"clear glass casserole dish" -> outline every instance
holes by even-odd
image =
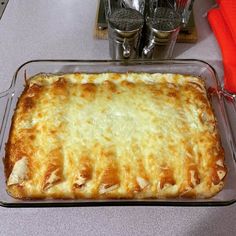
[[[12,118],[17,101],[23,90],[25,85],[25,79],[39,73],[52,73],[56,74],[80,72],[89,73],[116,72],[130,72],[165,73],[186,74],[199,77],[205,82],[209,98],[211,103],[217,120],[217,124],[221,139],[221,142],[225,152],[225,161],[228,169],[228,173],[225,180],[225,185],[222,191],[215,196],[209,199],[165,199],[121,200],[86,200],[82,199],[74,200],[18,200],[13,198],[7,194],[5,181],[4,166],[2,161],[0,165],[0,205],[7,207],[41,207],[64,206],[107,206],[130,205],[148,205],[193,206],[219,206],[233,204],[236,200],[236,184],[235,145],[226,110],[225,109],[225,103],[234,103],[234,99],[225,99],[225,93],[221,87],[214,69],[208,64],[202,61],[196,60],[185,60],[143,61],[139,60],[126,62],[122,61],[112,61],[108,60],[100,61],[56,60],[36,60],[27,62],[18,68],[15,74],[10,87],[7,91],[0,93],[0,155],[3,159],[5,155],[5,145],[8,139]]]

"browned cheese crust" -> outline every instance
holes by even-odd
[[[65,199],[106,199],[167,198],[184,197],[197,198],[208,198],[214,196],[223,188],[226,169],[224,162],[224,152],[222,148],[216,127],[216,121],[202,80],[192,76],[169,74],[127,73],[121,74],[117,73],[85,74],[76,73],[60,75],[37,75],[28,80],[25,90],[19,99],[12,123],[9,139],[6,146],[5,167],[7,191],[13,198],[30,199],[44,198]]]

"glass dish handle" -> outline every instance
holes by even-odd
[[[0,158],[3,158],[5,154],[5,146],[6,135],[8,127],[8,121],[10,113],[10,108],[13,101],[14,92],[16,92],[11,88],[1,93],[0,94]],[[1,190],[0,193],[0,206],[7,206],[4,200],[4,193],[3,195]],[[5,181],[2,181],[0,184],[0,189],[5,189]],[[1,172],[0,174],[0,178],[5,180],[5,176],[4,172]],[[1,162],[0,165],[0,169],[3,170],[4,168],[3,166],[3,162]]]
[[[7,122],[7,118],[9,114],[10,110],[10,104],[11,104],[14,93],[10,90],[6,90],[8,91],[1,92],[0,95],[0,148],[1,152],[3,149],[2,147],[3,143],[3,139],[6,127]],[[4,153],[0,153],[1,156]]]
[[[222,91],[222,95],[225,107],[229,122],[230,127],[232,132],[233,140],[234,150],[236,150],[236,94],[232,94],[224,90]],[[235,154],[236,156],[236,153]]]

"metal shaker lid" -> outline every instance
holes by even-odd
[[[179,14],[175,11],[173,9],[161,7],[159,7],[155,9],[155,10],[153,18],[149,19],[149,22],[152,28],[155,30],[166,32],[170,32],[174,30],[180,26],[181,22],[181,18]]]
[[[144,22],[144,18],[142,14],[138,11],[134,9],[128,8],[121,8],[119,9],[118,9],[111,14],[108,20],[109,23],[113,29],[116,29],[120,31],[134,31],[138,30],[143,27]]]

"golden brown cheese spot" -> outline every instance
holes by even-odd
[[[175,185],[176,183],[175,178],[174,180],[173,172],[170,168],[166,167],[161,168],[162,172],[161,170],[159,185],[159,188],[162,189],[166,186],[171,185]]]
[[[124,167],[125,171],[127,174],[131,173],[131,167],[129,165],[125,165]]]
[[[169,146],[168,144],[168,149],[173,153],[177,152],[176,151],[176,149],[175,145],[171,144]]]
[[[52,89],[53,93],[57,96],[68,96],[68,89],[67,91],[68,84],[67,80],[64,78],[63,77],[59,78],[56,82],[53,83]]]
[[[173,74],[173,80],[176,84],[177,83],[179,79],[182,75],[178,74]]]
[[[38,97],[38,96],[41,92],[43,90],[42,86],[35,84],[34,84],[30,86],[27,91],[27,96],[30,97]]]
[[[135,88],[136,84],[135,86],[135,83],[124,80],[124,81],[121,82],[121,86],[123,86],[129,88]]]
[[[36,128],[31,129],[32,131],[27,134],[27,135],[32,142],[36,139]]]
[[[31,97],[29,97],[25,96],[22,101],[22,106],[23,112],[28,112],[35,107],[35,102],[33,98]]]
[[[57,130],[56,129],[52,129],[49,131],[52,136],[53,134],[53,136],[57,134]]]
[[[55,88],[58,88],[60,90],[66,89],[68,83],[66,79],[62,77],[60,78],[55,82],[53,83],[55,84],[53,84]]]
[[[87,181],[89,181],[92,177],[92,170],[93,172],[91,160],[86,156],[82,156],[80,160],[80,163],[78,173],[75,178],[74,184],[73,187],[76,188],[80,188],[85,185]]]
[[[25,188],[24,189],[24,185],[11,185],[7,190],[7,192],[15,198],[22,199],[27,197],[27,192]],[[30,195],[29,197],[31,197]]]
[[[169,92],[168,95],[170,97],[176,98],[177,97],[177,93],[173,92]]]
[[[104,194],[105,193],[113,190],[119,187],[120,182],[118,174],[118,169],[115,167],[111,165],[104,170],[104,171],[102,175],[100,188],[99,191],[100,194]]]
[[[63,157],[61,153],[61,149],[59,148],[54,150],[53,150],[49,153],[48,158],[48,163],[44,177],[43,185],[43,189],[44,191],[52,187],[56,184],[57,184],[63,180]]]
[[[200,91],[190,84],[188,83],[189,84],[185,84],[182,88],[182,92],[186,94],[186,98],[185,96],[187,102],[191,104],[194,104],[197,100],[197,103],[200,105],[201,104],[205,106],[206,100],[206,98],[204,94]]]
[[[133,184],[133,192],[135,193],[143,191],[142,190],[138,183],[136,179],[134,179],[133,182],[134,186]]]
[[[117,92],[117,88],[116,84],[110,81],[106,80],[105,82],[104,80],[104,83],[108,90],[109,91],[112,93],[116,93]]]
[[[117,73],[112,73],[111,76],[111,80],[119,80],[121,76],[121,74]]]
[[[199,108],[202,108],[200,109],[205,110],[205,112],[209,115],[211,115],[211,110],[209,106],[206,102],[207,102],[206,96],[204,95],[200,92],[195,92],[195,96],[193,96],[194,98],[192,102],[193,104],[195,99],[198,103]]]
[[[194,157],[194,153],[193,149],[191,145],[190,146],[188,142],[186,146],[185,144],[186,150],[186,154],[188,158],[190,158]]]
[[[154,97],[158,96],[156,97],[163,95],[164,94],[162,89],[157,87],[158,86],[149,85],[148,87],[149,91],[154,95]]]
[[[102,148],[101,151],[101,156],[109,160],[109,159],[112,160],[116,155],[115,151],[113,147],[109,147],[111,148]]]
[[[202,91],[204,89],[203,85],[195,82],[190,82],[188,83],[196,89],[200,91]]]
[[[96,74],[92,75],[91,73],[88,77],[88,83],[93,84],[97,77],[97,76]]]
[[[87,84],[82,84],[81,87],[81,94],[80,96],[85,99],[89,100],[94,99],[96,94],[97,88],[98,87],[94,84],[90,83],[85,83]]]

